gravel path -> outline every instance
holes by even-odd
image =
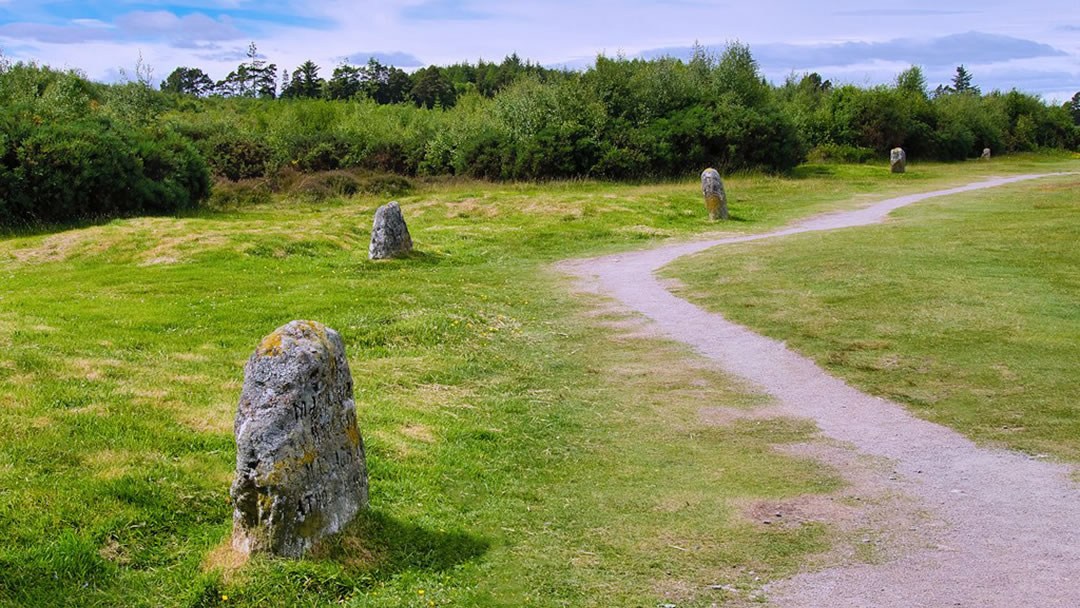
[[[882,564],[856,564],[803,574],[766,588],[768,600],[779,606],[836,608],[921,607],[1080,608],[1080,485],[1069,479],[1071,468],[1008,451],[980,447],[951,429],[914,417],[898,404],[860,392],[828,374],[810,360],[789,350],[784,343],[762,336],[670,294],[653,273],[679,257],[721,245],[799,233],[881,223],[893,209],[931,198],[1035,179],[1047,175],[1026,175],[985,181],[958,188],[890,199],[859,210],[823,215],[772,233],[676,244],[638,252],[564,263],[561,267],[650,318],[660,330],[718,361],[726,371],[748,379],[776,398],[781,412],[814,419],[825,436],[847,443],[861,453],[890,459],[896,472],[881,480],[919,503],[933,532],[910,532],[931,539]]]

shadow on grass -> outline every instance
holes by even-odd
[[[409,266],[422,265],[428,265],[432,266],[441,264],[449,259],[447,255],[440,253],[414,250],[403,254],[400,254],[390,259],[376,260],[368,260],[371,268],[390,270],[398,267],[404,263],[408,263]]]
[[[318,562],[332,562],[341,566],[348,574],[357,575],[369,574],[383,576],[392,575],[406,570],[443,571],[483,555],[489,548],[489,542],[461,532],[432,531],[376,511],[368,511],[361,514],[341,533],[327,539],[314,548],[306,559]]]
[[[727,222],[741,222],[739,223],[751,222],[752,220],[741,216],[729,213],[729,217],[725,220],[718,221],[716,223],[721,225]]]
[[[260,556],[247,563],[243,556],[232,564],[214,560],[215,554],[228,556],[231,552],[228,540],[207,558],[210,564],[190,586],[185,605],[194,608],[214,608],[225,605],[223,597],[232,596],[238,600],[262,597],[291,597],[300,591],[311,600],[334,604],[346,602],[358,592],[364,592],[400,574],[411,573],[415,575],[441,573],[482,556],[489,548],[489,542],[461,532],[432,531],[376,511],[367,511],[360,514],[343,532],[323,540],[299,560]]]

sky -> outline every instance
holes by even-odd
[[[78,68],[96,80],[115,81],[131,74],[140,55],[159,80],[178,66],[198,66],[218,80],[244,59],[249,42],[256,41],[261,56],[290,70],[309,58],[323,67],[326,76],[342,61],[365,62],[370,55],[404,69],[476,59],[499,60],[511,53],[548,65],[586,68],[598,54],[652,57],[659,55],[686,56],[694,41],[715,49],[733,40],[748,44],[767,78],[779,84],[790,74],[816,71],[836,83],[864,85],[889,82],[910,65],[922,65],[931,86],[948,82],[958,64],[964,64],[983,91],[1017,88],[1060,103],[1080,91],[1080,4],[1075,0],[971,0],[884,2],[861,0],[817,1],[607,0],[391,0],[369,1],[323,0],[0,0],[0,50],[8,59],[33,60],[60,68]]]

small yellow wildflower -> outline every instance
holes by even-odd
[[[229,597],[226,595],[222,595],[221,597],[222,601],[228,601]]]
[[[417,591],[419,595],[424,595],[424,590],[421,589]]]

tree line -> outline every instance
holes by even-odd
[[[218,96],[227,97],[348,100],[362,96],[382,104],[413,103],[419,107],[452,107],[459,96],[474,92],[489,98],[524,75],[532,75],[544,80],[569,76],[569,72],[550,69],[521,59],[515,52],[500,63],[479,61],[475,64],[460,63],[444,67],[429,66],[410,73],[396,67],[384,65],[372,56],[364,66],[345,62],[335,67],[329,78],[322,76],[323,68],[309,59],[292,71],[283,68],[279,74],[277,65],[261,58],[255,43],[250,43],[247,60],[221,80],[216,82],[200,68],[182,66],[175,69],[159,86],[162,92],[200,97]]]
[[[777,86],[764,79],[748,46],[733,43],[716,56],[699,47],[690,60],[601,58],[585,71],[551,70],[511,56],[502,61],[427,67],[410,73],[372,61],[364,65],[341,64],[325,79],[319,66],[308,61],[285,75],[251,46],[247,60],[217,84],[196,68],[177,68],[156,91],[144,67],[135,81],[112,85],[90,82],[76,71],[60,71],[30,63],[0,63],[0,225],[175,211],[199,207],[213,191],[230,192],[241,186],[267,192],[295,173],[355,170],[411,176],[455,175],[494,180],[533,180],[578,177],[618,180],[695,175],[709,165],[726,172],[745,169],[784,172],[807,160],[858,162],[886,159],[889,148],[903,146],[912,160],[959,160],[978,156],[985,146],[997,153],[1080,148],[1080,93],[1064,105],[1050,105],[1020,90],[981,92],[970,72],[961,65],[950,85],[931,89],[918,66],[901,72],[892,84],[868,87],[831,83],[817,74],[793,75]]]

